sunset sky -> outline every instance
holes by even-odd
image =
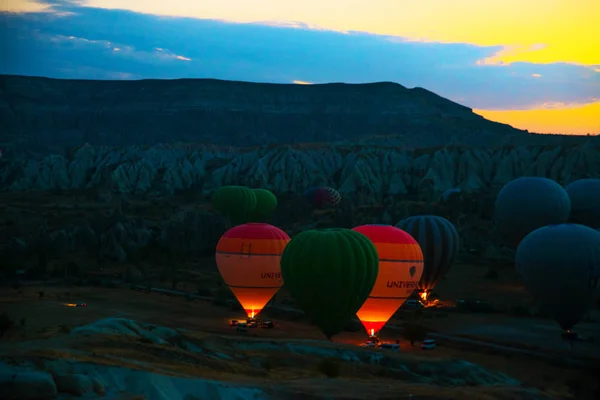
[[[299,1],[277,0],[49,0],[43,1],[3,0],[0,4],[0,73],[34,75],[65,78],[122,79],[161,78],[211,78],[286,83],[304,83],[393,81],[408,87],[420,86],[472,108],[484,117],[535,132],[553,133],[600,134],[600,36],[597,25],[600,20],[600,1],[596,0],[419,0],[305,0]]]

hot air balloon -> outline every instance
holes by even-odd
[[[374,337],[406,300],[418,287],[419,281],[423,272],[423,254],[419,245],[414,238],[404,231],[389,225],[364,225],[352,229],[362,233],[372,241],[378,253],[379,263],[379,272],[373,288],[369,296],[356,314],[370,336]]]
[[[516,246],[526,235],[536,229],[547,225],[564,223],[568,221],[571,208],[571,202],[567,193],[559,184],[550,179],[538,177],[522,177],[507,183],[498,194],[495,205],[495,218],[499,230],[509,244]]]
[[[333,229],[310,230],[300,233],[291,240],[285,249],[281,261],[281,270],[286,287],[297,304],[328,339],[340,332],[364,303],[372,289],[378,273],[378,264],[377,251],[371,241],[363,234],[347,229],[335,228]]]
[[[569,184],[565,189],[571,201],[571,212],[569,222],[585,225],[595,229],[600,228],[600,179],[580,179]]]
[[[253,318],[257,315],[283,284],[280,265],[281,256],[290,239],[286,233],[277,227],[263,223],[249,223],[237,226],[227,231],[218,242],[216,250],[216,261],[218,269],[225,283],[231,290],[246,312],[249,318]]]
[[[329,187],[311,187],[304,193],[306,197],[313,206],[317,208],[334,207],[338,205],[341,200],[341,196],[338,191]]]
[[[249,221],[254,213],[257,203],[256,195],[250,188],[243,186],[224,186],[217,189],[212,196],[212,204],[213,208],[222,214],[230,218],[231,222],[235,225],[241,224]]]
[[[546,226],[533,231],[522,240],[517,249],[516,256],[516,268],[526,288],[539,303],[551,313],[562,329],[568,332],[578,323],[593,304],[597,292],[600,275],[600,232],[579,224],[560,224]]]
[[[256,197],[257,201],[256,206],[251,218],[253,222],[264,222],[268,220],[276,209],[278,204],[277,198],[271,191],[264,189],[252,189]]]
[[[458,201],[462,195],[462,191],[461,188],[451,188],[444,191],[441,196],[441,200],[445,203],[451,202],[454,201]]]
[[[422,299],[426,300],[431,291],[443,277],[446,274],[459,250],[460,242],[458,232],[452,223],[446,219],[435,215],[423,215],[410,217],[399,222],[396,227],[401,229],[410,234],[419,244],[423,253],[424,261],[424,269],[419,284],[419,289]]]

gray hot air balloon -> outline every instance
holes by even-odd
[[[585,225],[595,229],[600,228],[600,179],[586,179],[576,180],[565,187],[571,201],[571,212],[569,222]]]
[[[458,233],[456,229],[452,223],[446,219],[435,215],[422,215],[410,217],[399,222],[396,227],[401,229],[410,234],[419,244],[423,252],[424,260],[424,270],[419,285],[419,290],[424,294],[425,299],[430,292],[443,277],[446,274],[459,250],[460,241]]]
[[[529,233],[541,227],[552,224],[567,223],[571,207],[571,202],[567,193],[559,184],[550,179],[538,177],[522,177],[507,183],[498,194],[495,205],[495,219],[499,230],[509,244],[516,246]]]
[[[542,227],[532,232],[524,238],[517,248],[516,257],[516,268],[526,288],[542,307],[546,308],[553,316],[563,330],[568,331],[579,322],[586,312],[593,304],[597,292],[600,275],[600,232],[579,224],[559,224]]]

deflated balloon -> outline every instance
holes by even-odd
[[[567,193],[559,184],[550,179],[538,177],[522,177],[507,183],[498,194],[495,205],[495,217],[498,229],[508,243],[515,246],[528,234],[536,229],[547,225],[564,223],[568,221],[571,208],[571,202]]]
[[[337,206],[341,200],[341,196],[339,192],[329,187],[313,187],[308,189],[305,193],[306,197],[313,206],[317,208],[323,208],[328,206],[333,207]]]
[[[212,196],[212,207],[225,216],[229,217],[231,221],[234,225],[242,224],[250,220],[255,210],[257,203],[256,195],[250,188],[243,186],[224,186],[217,189]]]
[[[378,273],[378,262],[377,251],[371,241],[363,234],[347,229],[337,229],[310,230],[300,233],[291,240],[284,251],[281,261],[281,270],[286,287],[297,304],[314,324],[329,338],[340,332],[364,303],[372,289]]]
[[[422,291],[422,297],[426,299],[427,296],[448,271],[458,252],[460,247],[460,239],[457,230],[451,222],[444,218],[433,215],[422,215],[410,217],[399,222],[396,227],[401,229],[410,234],[418,243],[423,253],[424,261],[424,269],[419,284],[419,290]]]
[[[370,336],[375,336],[418,286],[419,281],[423,272],[423,254],[420,247],[414,238],[402,230],[389,225],[364,225],[352,229],[356,231],[362,233],[372,241],[378,253],[379,263],[379,271],[373,288],[367,299],[356,314]]]
[[[280,265],[281,257],[284,249],[290,240],[289,236],[279,228],[268,224],[260,223],[250,223],[234,227],[226,232],[219,241],[216,250],[216,261],[218,269],[225,283],[232,291],[250,318],[254,318],[274,295],[283,284]]]
[[[585,225],[595,229],[600,228],[600,179],[581,179],[570,183],[565,189],[568,194],[571,201],[571,212],[569,222]]]
[[[552,314],[563,330],[569,330],[580,321],[588,309],[592,306],[597,292],[600,275],[600,232],[579,224],[560,224],[542,227],[532,232],[523,239],[517,248],[516,257],[516,268],[526,288],[543,308]]]
[[[270,219],[277,207],[278,203],[277,197],[270,191],[265,189],[252,189],[256,197],[257,203],[254,211],[251,218],[253,222],[264,222]]]

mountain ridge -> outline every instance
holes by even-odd
[[[243,147],[247,146],[323,142],[355,142],[375,136],[397,135],[402,145],[412,148],[436,146],[451,143],[471,145],[487,145],[490,141],[513,137],[526,137],[528,132],[487,120],[467,107],[451,101],[423,88],[407,88],[398,83],[380,82],[361,84],[332,83],[309,85],[245,82],[210,79],[154,79],[123,81],[73,80],[9,75],[0,75],[0,123],[4,128],[0,135],[0,143],[16,150],[34,149],[44,153],[61,148],[89,143],[93,145],[123,146],[178,142],[192,142]]]

